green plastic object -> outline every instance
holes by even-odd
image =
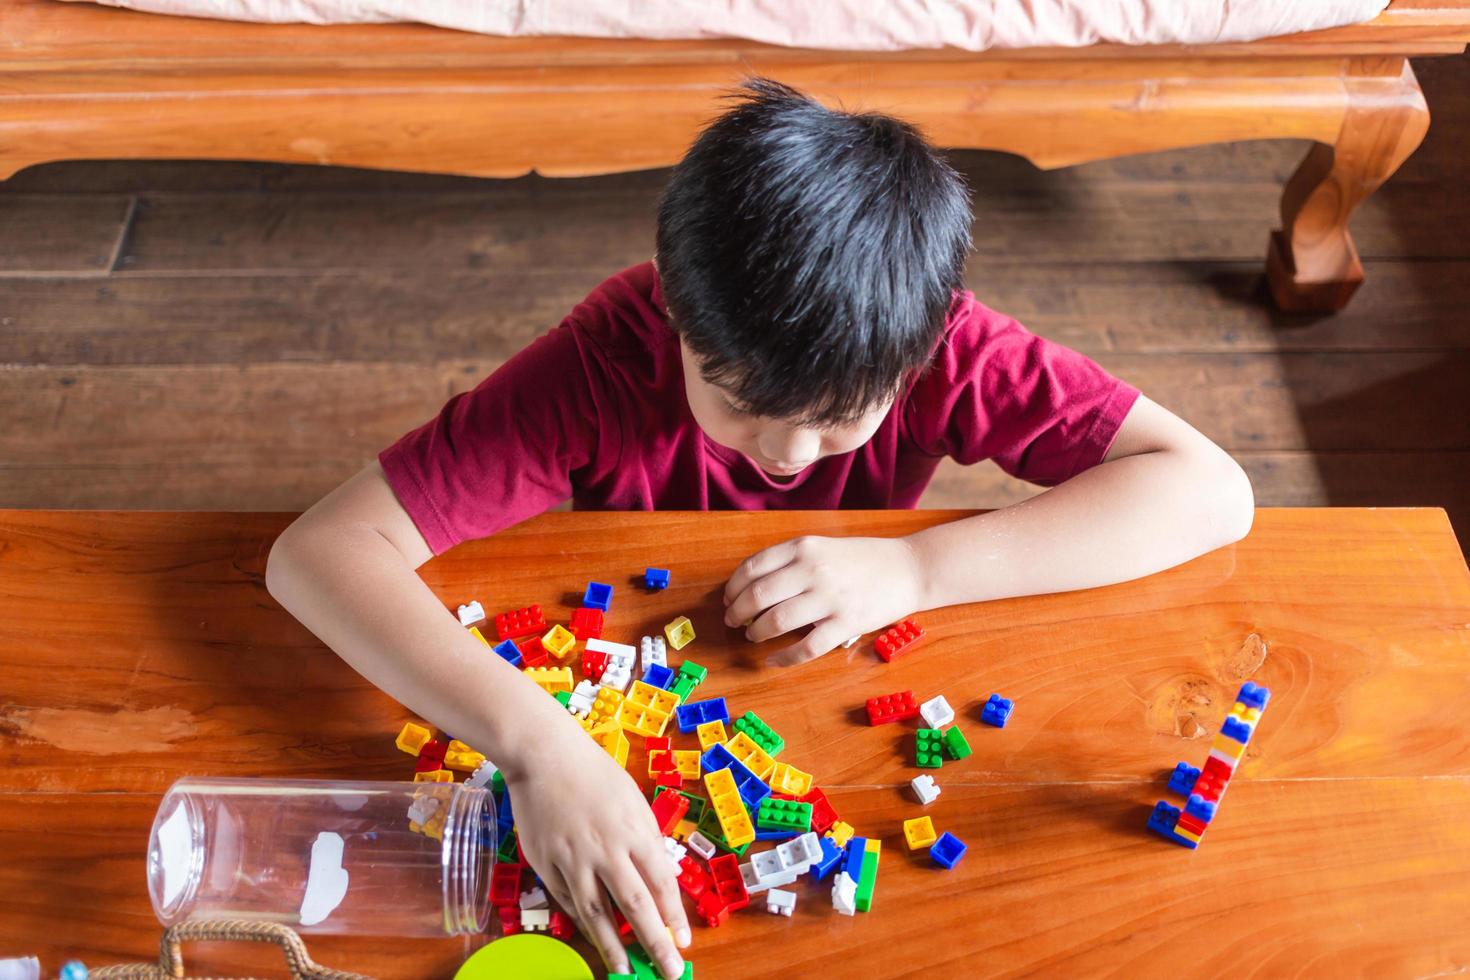
[[[692,678],[696,685],[703,683],[707,679],[708,669],[692,661],[686,660],[680,666],[678,670],[679,676]]]
[[[761,830],[788,830],[798,833],[804,833],[811,830],[812,804],[788,800],[781,800],[768,797],[761,801],[756,815],[756,827]]]
[[[937,729],[921,728],[916,731],[916,750],[915,761],[917,766],[924,768],[939,768],[943,765],[944,751],[944,742],[942,733]]]
[[[687,702],[690,695],[697,686],[699,682],[693,678],[685,675],[678,675],[670,687],[670,692],[676,695],[680,703]]]
[[[572,692],[564,690],[555,692],[554,697],[563,708],[569,707]]]
[[[733,726],[737,733],[744,733],[774,759],[784,747],[785,743],[783,738],[771,728],[753,711],[748,711],[734,721]]]
[[[857,911],[866,912],[870,910],[875,886],[880,854],[873,851],[865,851],[854,903]]]
[[[972,754],[972,749],[962,732],[957,726],[952,726],[944,732],[943,739],[945,750],[949,757],[956,760],[963,759]]]
[[[517,863],[518,859],[517,842],[517,834],[513,829],[501,837],[496,859],[503,864]]]
[[[620,978],[633,978],[633,980],[662,980],[662,976],[654,965],[651,959],[641,946],[635,944],[627,947],[626,951],[633,971],[629,974],[608,974],[608,980],[620,980]],[[683,973],[676,980],[693,980],[694,975],[692,962],[685,960]]]
[[[534,933],[522,933],[496,940],[471,955],[455,974],[455,980],[563,980],[594,980],[593,972],[580,955],[570,946],[554,938]]]

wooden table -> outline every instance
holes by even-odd
[[[786,737],[788,760],[815,773],[844,819],[886,843],[873,912],[850,920],[832,912],[823,892],[805,886],[793,921],[750,910],[716,931],[697,926],[693,957],[701,980],[764,974],[796,977],[1044,975],[1422,977],[1464,969],[1470,949],[1470,575],[1442,510],[1262,510],[1249,540],[1147,580],[1106,589],[925,613],[927,649],[886,665],[864,644],[788,674],[758,667],[742,639],[719,626],[719,587],[739,558],[796,532],[897,534],[956,517],[955,512],[550,515],[432,561],[423,574],[449,605],[477,596],[496,610],[536,601],[563,617],[592,577],[618,585],[607,635],[630,640],[685,612],[701,634],[689,653],[712,669],[702,693],[727,695],[736,710],[755,709]],[[158,933],[145,893],[145,840],[159,794],[182,774],[402,779],[412,766],[391,741],[406,712],[349,670],[270,600],[262,581],[268,547],[289,514],[0,512],[0,955],[37,952],[51,972],[69,955],[97,964],[152,957]],[[1276,694],[1214,827],[1194,854],[1164,843],[1143,829],[1166,772],[1180,758],[1199,764],[1238,684],[1252,676]],[[944,794],[927,812],[972,848],[950,874],[903,849],[899,822],[921,811],[907,794],[913,725],[870,728],[861,719],[864,698],[905,688],[953,702],[976,753],[936,773]],[[387,977],[448,977],[469,948],[468,942],[317,939],[310,942],[319,962]],[[979,702],[993,690],[1016,699],[1005,731],[978,724]],[[673,587],[651,596],[631,584],[647,564],[671,567]],[[1263,665],[1241,648],[1253,632],[1270,646]],[[204,949],[193,966],[241,966]]]

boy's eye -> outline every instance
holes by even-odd
[[[754,413],[744,408],[738,406],[726,399],[725,403],[727,410],[733,415],[741,417],[754,417]]]

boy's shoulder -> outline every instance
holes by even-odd
[[[646,357],[675,340],[675,334],[669,326],[654,264],[649,261],[625,269],[601,281],[568,315],[566,324],[584,341],[596,347],[602,355],[611,359]]]

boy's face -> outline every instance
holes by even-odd
[[[680,345],[687,399],[696,423],[714,441],[747,456],[770,476],[780,479],[792,477],[821,458],[853,451],[868,441],[879,427],[892,405],[892,399],[873,408],[858,420],[833,427],[815,428],[750,414],[741,410],[725,390],[704,380],[697,361],[681,338]]]

